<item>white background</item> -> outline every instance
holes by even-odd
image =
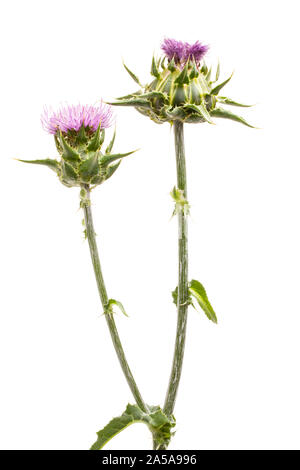
[[[190,310],[184,369],[175,411],[178,424],[170,449],[299,449],[300,261],[299,54],[299,18],[296,1],[176,1],[125,1],[6,1],[1,10],[1,208],[1,282],[0,353],[1,360],[0,443],[1,449],[87,449],[95,440],[96,432],[133,401],[113,350],[97,294],[87,244],[83,239],[78,190],[63,187],[47,168],[26,166],[12,158],[32,159],[57,156],[53,139],[42,130],[39,119],[43,106],[69,102],[95,103],[101,98],[110,99],[137,89],[122,65],[122,58],[147,83],[152,53],[159,54],[161,40],[166,36],[188,41],[200,40],[210,45],[207,63],[221,62],[221,79],[236,71],[224,94],[232,98],[257,105],[239,112],[261,129],[253,130],[231,121],[217,120],[217,125],[185,125],[190,209],[190,276],[203,282],[220,321],[216,327],[203,314]],[[131,318],[115,315],[129,361],[147,403],[163,404],[172,358],[177,315],[170,295],[177,282],[176,219],[170,220],[173,206],[169,193],[176,181],[172,134],[167,124],[159,126],[130,109],[117,108],[117,131],[116,150],[124,152],[136,148],[142,149],[124,162],[112,180],[93,191],[93,208],[100,252],[109,295],[122,301]],[[127,429],[108,444],[107,449],[151,449],[151,435],[141,423]]]

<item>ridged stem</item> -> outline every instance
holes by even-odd
[[[89,245],[91,257],[95,275],[100,298],[105,313],[105,317],[111,336],[114,347],[120,363],[121,367],[131,391],[138,405],[142,411],[147,412],[149,411],[141,395],[133,376],[127,361],[125,355],[117,329],[113,315],[113,314],[108,307],[109,300],[103,277],[99,256],[95,235],[90,198],[90,190],[88,185],[84,185],[84,189],[86,193],[82,203],[84,214],[86,233]]]
[[[183,204],[177,208],[178,222],[178,255],[179,259],[178,270],[178,289],[177,312],[177,326],[174,355],[169,383],[164,406],[164,412],[170,417],[173,413],[182,370],[185,345],[188,307],[188,244],[187,221],[187,210]],[[177,174],[177,189],[182,190],[184,198],[187,199],[186,164],[185,159],[184,138],[183,123],[179,121],[174,121],[174,127],[175,147]]]

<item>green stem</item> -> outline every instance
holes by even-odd
[[[164,406],[164,411],[168,416],[172,415],[174,408],[182,370],[185,344],[187,319],[188,305],[188,245],[187,222],[187,210],[183,205],[177,208],[178,216],[178,254],[179,258],[178,275],[177,327],[175,346],[172,368]],[[186,200],[187,196],[186,167],[185,159],[183,123],[179,121],[174,121],[174,127],[175,147],[177,171],[177,185],[178,189],[183,191],[183,195]]]
[[[102,305],[105,313],[105,317],[111,336],[113,344],[125,377],[137,404],[143,412],[149,412],[147,405],[144,402],[126,359],[125,355],[117,329],[112,312],[108,308],[109,299],[107,293],[103,277],[95,235],[90,200],[90,190],[88,185],[84,185],[84,189],[86,192],[86,196],[82,201],[82,205],[84,213],[86,232],[90,250],[91,257],[94,269],[97,285]]]

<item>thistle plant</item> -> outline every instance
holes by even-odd
[[[105,138],[105,129],[110,127],[113,122],[112,106],[102,103],[98,106],[64,106],[55,112],[46,108],[41,118],[44,129],[55,137],[54,138],[60,159],[18,160],[22,162],[46,166],[55,172],[62,184],[68,187],[78,187],[80,191],[80,205],[84,214],[85,236],[89,242],[90,253],[102,307],[116,353],[125,377],[135,400],[136,405],[128,405],[122,416],[114,419],[98,434],[98,438],[91,448],[93,450],[101,449],[111,437],[119,432],[125,427],[135,422],[142,422],[146,424],[153,435],[160,443],[169,442],[171,435],[171,430],[175,424],[174,419],[165,415],[159,406],[148,406],[144,401],[128,364],[118,332],[114,317],[114,308],[118,308],[126,316],[125,308],[121,302],[113,298],[109,298],[105,284],[100,261],[96,240],[92,214],[90,193],[93,189],[111,177],[119,166],[123,158],[131,155],[133,151],[125,153],[112,153],[116,132],[103,152],[102,148]]]
[[[100,450],[114,436],[131,424],[141,422],[147,425],[153,437],[153,449],[158,450],[167,449],[174,432],[175,420],[173,413],[182,371],[185,346],[188,306],[199,307],[213,323],[217,323],[217,316],[207,296],[204,286],[196,279],[189,280],[188,267],[188,226],[189,204],[187,196],[187,183],[184,141],[184,123],[213,123],[213,118],[225,118],[253,127],[241,117],[223,107],[227,105],[241,107],[248,107],[220,94],[221,91],[231,78],[219,83],[220,66],[217,67],[214,79],[212,79],[212,67],[208,68],[203,59],[209,47],[200,42],[190,44],[166,38],[162,44],[163,55],[157,59],[153,57],[151,67],[152,80],[143,86],[136,75],[125,66],[126,70],[139,86],[138,90],[120,98],[114,103],[101,103],[97,106],[63,106],[57,111],[45,109],[41,119],[45,130],[54,136],[59,159],[22,160],[22,162],[46,166],[55,172],[62,184],[68,187],[78,187],[80,195],[80,206],[84,214],[85,236],[88,241],[95,276],[103,311],[122,370],[135,400],[135,404],[128,404],[123,414],[113,419],[97,433],[97,441],[92,445],[91,450]],[[114,119],[111,104],[118,106],[133,107],[141,114],[160,124],[168,121],[174,129],[177,183],[171,192],[171,196],[175,205],[174,212],[178,220],[178,284],[172,293],[173,301],[177,308],[177,326],[174,353],[169,383],[163,408],[146,404],[142,397],[128,364],[121,342],[114,317],[114,309],[118,308],[126,315],[123,304],[118,300],[109,297],[105,285],[95,236],[90,195],[92,190],[110,178],[118,168],[123,158],[132,155],[132,151],[125,153],[112,153],[116,132],[104,150],[105,130],[111,126]]]
[[[172,293],[173,300],[177,307],[177,327],[174,354],[169,383],[163,409],[164,414],[171,419],[174,410],[182,369],[185,345],[188,308],[197,304],[212,322],[217,323],[217,318],[214,310],[208,299],[204,286],[197,280],[189,281],[188,270],[188,223],[189,205],[187,197],[187,186],[186,165],[184,141],[184,123],[213,123],[213,118],[225,118],[253,127],[242,118],[222,106],[227,105],[242,107],[249,107],[219,94],[224,86],[228,83],[232,76],[219,83],[220,65],[218,64],[214,79],[212,79],[212,67],[208,68],[203,59],[209,47],[197,41],[194,45],[171,39],[165,39],[162,44],[163,55],[159,58],[152,57],[151,71],[152,79],[147,85],[142,85],[137,76],[124,64],[125,68],[132,78],[140,87],[137,91],[119,98],[112,104],[117,106],[134,107],[138,112],[159,124],[169,122],[174,130],[177,177],[177,185],[173,188],[171,195],[175,203],[174,213],[178,219],[178,285]],[[154,436],[154,449],[167,449],[168,441],[163,442]]]

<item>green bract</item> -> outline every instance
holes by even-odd
[[[242,117],[236,115],[220,106],[220,104],[244,107],[250,106],[241,104],[223,96],[219,96],[219,92],[231,79],[232,75],[220,84],[216,84],[219,78],[220,70],[219,65],[216,72],[215,80],[211,80],[211,69],[208,69],[206,65],[198,66],[194,60],[188,60],[184,66],[175,63],[174,59],[165,64],[165,58],[156,60],[154,57],[152,61],[151,74],[155,77],[152,82],[144,86],[142,86],[138,78],[124,65],[127,71],[134,80],[140,85],[141,89],[134,93],[121,97],[117,101],[109,104],[121,106],[132,106],[143,115],[147,116],[155,122],[160,124],[164,122],[172,122],[176,120],[188,123],[198,123],[207,122],[212,123],[212,118],[215,117],[227,118],[241,123],[251,127]]]
[[[105,130],[99,126],[96,132],[90,130],[82,125],[79,131],[70,130],[66,133],[62,133],[59,129],[54,137],[57,149],[61,158],[60,160],[51,159],[35,160],[19,160],[23,162],[44,165],[55,171],[61,182],[65,185],[69,187],[88,185],[96,186],[101,184],[113,175],[120,164],[122,158],[128,156],[134,151],[122,154],[111,154],[115,138],[115,132],[112,139],[103,154],[101,149],[105,136]]]

